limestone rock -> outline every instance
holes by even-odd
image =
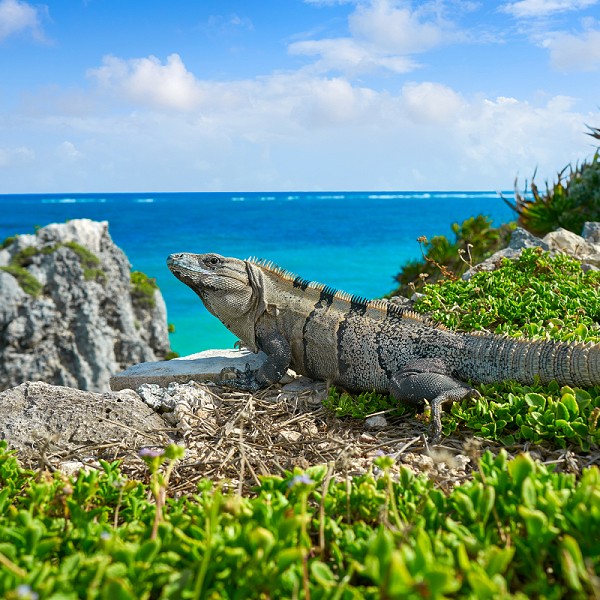
[[[75,387],[86,390],[108,390],[110,375],[135,363],[160,359],[169,351],[169,343],[164,300],[157,289],[145,296],[137,293],[131,283],[130,265],[123,251],[114,244],[108,232],[108,223],[82,219],[60,224],[52,224],[38,230],[35,234],[19,235],[0,252],[0,391],[30,380],[42,380],[48,383]],[[23,275],[40,288],[37,292],[26,285]]]
[[[508,246],[498,251],[485,260],[471,268],[463,274],[462,279],[468,280],[476,273],[483,271],[488,272],[496,270],[500,266],[502,259],[506,258],[511,259],[516,259],[521,253],[524,248],[540,247],[545,251],[549,250],[548,244],[522,228],[518,227],[513,232]]]
[[[388,425],[387,421],[384,415],[378,414],[366,418],[365,423],[366,427],[373,429],[381,429],[387,427]]]
[[[170,383],[167,388],[154,384],[143,384],[136,390],[145,403],[153,409],[161,414],[162,418],[180,434],[186,442],[190,436],[194,436],[198,429],[203,429],[215,411],[222,406],[222,400],[213,393],[210,393],[207,386],[192,381],[186,384]]]
[[[563,252],[578,259],[583,263],[591,265],[595,267],[600,267],[600,242],[596,243],[592,241],[593,224],[586,223],[587,229],[586,233],[587,239],[561,227],[555,231],[548,233],[543,239],[548,245],[552,252]]]
[[[267,357],[261,352],[255,354],[247,350],[241,350],[209,350],[167,361],[149,362],[134,365],[122,372],[115,374],[110,380],[111,390],[135,389],[144,384],[155,384],[162,387],[167,387],[171,383],[186,383],[190,381],[214,381],[219,379],[222,370],[226,368],[236,368],[243,371],[248,363],[251,369],[258,369]]]
[[[101,394],[38,382],[26,382],[18,386],[0,393],[0,439],[6,439],[10,446],[26,457],[33,457],[46,443],[48,455],[62,455],[88,446],[92,452],[99,446],[114,444],[124,449],[133,450],[150,445],[166,445],[169,439],[162,431],[166,426],[164,420],[143,402],[139,396],[131,390]]]

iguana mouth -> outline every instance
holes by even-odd
[[[204,268],[200,262],[190,262],[189,255],[185,253],[176,253],[168,256],[167,261],[167,265],[170,271],[181,281],[196,291],[200,289],[217,289],[214,284],[209,283],[208,276],[214,276],[214,272],[209,269]]]

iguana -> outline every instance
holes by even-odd
[[[266,261],[253,259],[243,260],[212,254],[171,254],[166,263],[175,276],[197,293],[207,308],[252,351],[262,350],[268,357],[258,370],[235,371],[235,377],[220,382],[241,389],[254,391],[279,381],[289,367],[301,374],[338,385],[350,391],[373,390],[390,393],[398,401],[419,405],[428,399],[432,413],[432,439],[438,440],[441,433],[441,408],[444,403],[479,397],[479,392],[465,382],[488,383],[509,380],[530,384],[537,378],[544,383],[555,380],[563,385],[588,386],[600,384],[600,344],[589,344],[517,339],[486,333],[460,333],[452,331],[426,317],[385,300],[367,300],[303,279]]]

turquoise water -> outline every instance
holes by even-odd
[[[109,221],[109,231],[115,242],[126,252],[133,268],[156,278],[167,303],[168,319],[176,327],[171,339],[173,349],[183,355],[209,348],[233,346],[235,339],[204,307],[192,291],[173,277],[166,267],[166,257],[173,252],[214,252],[240,258],[256,257],[269,259],[305,278],[366,297],[382,296],[394,287],[393,277],[407,260],[421,257],[417,237],[444,234],[452,237],[450,224],[478,214],[488,215],[497,226],[515,217],[496,192],[357,192],[295,193],[179,193],[0,195],[0,241],[11,234],[33,232],[35,226],[77,218],[87,218]]]

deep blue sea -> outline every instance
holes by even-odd
[[[35,226],[77,218],[108,220],[111,237],[126,253],[134,269],[155,277],[166,301],[169,321],[176,326],[171,341],[173,349],[183,355],[210,348],[230,348],[236,339],[204,307],[192,291],[172,276],[166,266],[166,257],[173,252],[214,252],[240,258],[256,257],[267,258],[305,278],[366,297],[382,296],[394,287],[393,277],[407,260],[421,257],[417,237],[444,234],[454,238],[449,225],[479,214],[486,214],[497,225],[513,219],[514,215],[495,192],[354,192],[294,193],[164,193],[0,195],[0,240],[16,233],[33,233]]]

